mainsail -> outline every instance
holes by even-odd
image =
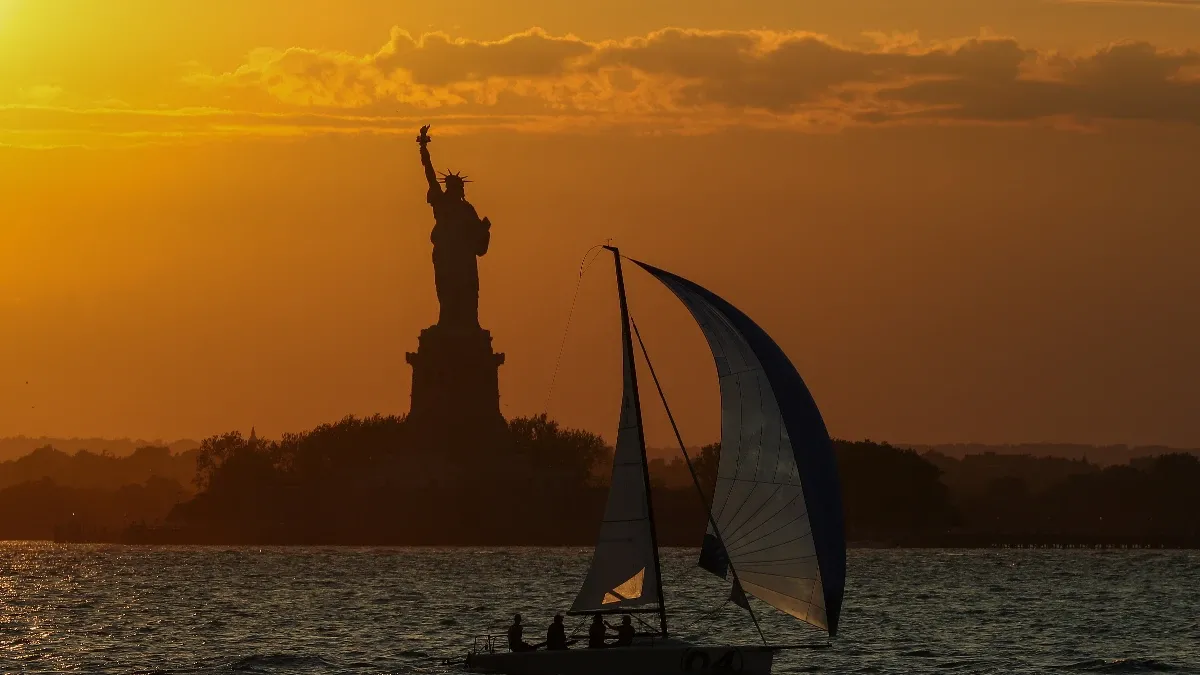
[[[624,388],[608,499],[595,552],[585,581],[569,613],[628,611],[632,608],[662,607],[660,572],[649,491],[640,405],[626,300],[618,255],[617,274],[623,326],[622,335]]]
[[[759,326],[728,302],[692,282],[637,260],[633,261],[669,288],[687,307],[702,330],[714,356],[720,384],[722,416],[722,448],[711,511],[718,529],[710,525],[701,554],[701,566],[725,579],[731,562],[736,575],[735,598],[742,590],[795,617],[836,634],[845,583],[845,548],[840,487],[831,441],[812,396],[786,355]]]

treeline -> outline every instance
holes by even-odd
[[[594,433],[566,429],[544,416],[511,420],[505,447],[429,452],[407,435],[402,417],[350,418],[274,442],[232,433],[203,441],[197,460],[199,495],[172,511],[175,536],[217,540],[329,543],[480,544],[573,544],[585,546],[594,543],[605,502],[611,451]],[[1139,460],[1133,464],[1103,467],[1080,460],[991,455],[955,458],[866,441],[835,441],[841,477],[848,538],[853,541],[897,542],[959,532],[1148,533],[1195,536],[1200,495],[1200,458],[1179,453]],[[677,459],[651,461],[651,478],[661,543],[694,546],[707,520],[685,462]],[[689,451],[705,494],[711,494],[719,458],[719,444]]]
[[[1016,473],[993,477],[982,486],[975,480],[972,488],[955,492],[954,505],[966,529],[1004,534],[1059,534],[1128,537],[1200,538],[1200,458],[1191,453],[1173,453],[1153,457],[1139,458],[1127,464],[1087,470],[1064,466],[1062,479],[1051,484]]]
[[[0,539],[13,540],[52,539],[66,541],[97,541],[114,542],[123,541],[130,527],[163,522],[177,505],[187,499],[191,493],[174,480],[154,477],[140,484],[131,484],[112,489],[73,487],[60,485],[48,478],[22,483],[0,490]]]
[[[192,485],[196,469],[197,449],[177,453],[164,446],[142,446],[125,455],[118,455],[108,451],[96,452],[79,450],[71,454],[50,446],[43,446],[19,458],[0,462],[0,489],[26,482],[47,478],[64,487],[87,488],[110,490],[133,484],[141,484],[154,477],[175,481],[184,486]]]
[[[929,445],[906,445],[902,447],[914,450],[923,455],[931,453],[958,459],[976,455],[1022,456],[1032,458],[1053,458],[1083,460],[1102,467],[1129,463],[1135,460],[1170,454],[1184,453],[1200,456],[1200,449],[1180,449],[1159,445],[1132,446],[1121,444],[1099,446],[1083,444],[1058,443],[983,444],[977,443],[957,443]]]
[[[39,437],[16,436],[0,438],[0,460],[16,459],[40,448],[50,447],[71,454],[82,451],[120,456],[126,456],[143,447],[166,447],[174,455],[198,448],[199,443],[193,440],[185,439],[172,441],[132,439],[81,438]]]
[[[402,417],[349,418],[275,440],[233,432],[207,438],[194,450],[175,454],[164,448],[140,448],[127,457],[43,448],[17,460],[0,463],[0,537],[173,543],[593,545],[605,504],[612,452],[596,434],[564,428],[544,416],[511,419],[504,435],[474,447],[444,448],[414,436]],[[1168,453],[1107,467],[1085,460],[989,453],[956,457],[866,441],[836,441],[848,537],[853,542],[904,543],[964,533],[1199,536],[1200,459],[1187,453]],[[684,461],[652,459],[651,476],[660,541],[667,545],[696,545],[707,519]],[[711,494],[721,447],[713,445],[688,450],[705,493]]]
[[[162,523],[174,508],[194,493],[193,482],[197,449],[174,454],[169,447],[141,446],[126,456],[80,450],[71,454],[46,446],[17,459],[0,462],[0,539],[90,538],[95,539],[117,539],[133,523]]]
[[[162,536],[187,541],[240,543],[399,544],[585,543],[593,531],[605,493],[595,469],[611,456],[602,439],[593,433],[562,428],[544,416],[510,420],[506,434],[478,447],[435,448],[410,433],[401,417],[348,418],[274,441],[233,432],[204,440],[198,452],[196,483],[201,492],[172,511]]]

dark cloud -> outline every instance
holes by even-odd
[[[496,41],[455,40],[442,33],[434,33],[415,38],[403,31],[394,30],[388,43],[373,60],[373,64],[386,73],[400,69],[409,73],[415,85],[446,86],[461,82],[483,80],[498,77],[544,78],[563,74],[568,70],[572,61],[592,53],[593,46],[574,38],[551,36],[537,28]]]
[[[1015,123],[1064,119],[1091,125],[1108,119],[1200,124],[1200,52],[1163,50],[1144,42],[1114,44],[1083,54],[1059,54],[1025,48],[1015,39],[982,37],[934,43],[876,38],[864,45],[845,45],[808,32],[706,31],[671,28],[628,39],[590,42],[533,29],[496,41],[471,41],[434,33],[417,38],[396,29],[382,49],[366,56],[310,49],[255,50],[240,67],[229,73],[192,73],[174,110],[101,110],[94,104],[77,110],[22,104],[0,112],[11,134],[55,128],[62,115],[87,114],[96,133],[139,135],[266,133],[410,133],[414,120],[431,121],[448,130],[488,128],[563,130],[620,126],[702,133],[733,126],[816,129],[926,122]]]
[[[689,82],[683,87],[684,104],[713,103],[729,106],[759,108],[780,112],[830,97],[840,88],[864,85],[885,85],[916,77],[942,77],[984,82],[1012,80],[1019,76],[1020,66],[1032,55],[1012,40],[967,40],[958,45],[915,52],[872,51],[840,46],[812,33],[784,35],[726,32],[709,32],[669,29],[617,45],[602,47],[591,62],[593,66],[626,66],[652,75],[682,78]]]
[[[919,82],[876,94],[881,99],[934,108],[923,112],[922,116],[978,121],[1027,121],[1050,117],[1070,117],[1088,121],[1108,119],[1200,123],[1200,79],[1183,77],[1185,69],[1200,64],[1200,52],[1165,53],[1144,42],[1110,46],[1089,56],[1060,63],[1061,71],[1055,79],[1012,78],[987,81],[969,77]]]

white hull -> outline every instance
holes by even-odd
[[[650,675],[738,673],[742,675],[769,675],[776,648],[763,646],[695,646],[680,644],[665,644],[656,646],[635,646],[619,648],[593,649],[581,648],[557,651],[474,653],[467,656],[467,669],[471,672],[510,675]]]

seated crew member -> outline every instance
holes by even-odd
[[[617,632],[617,639],[613,646],[619,647],[632,646],[635,634],[635,630],[632,624],[630,615],[625,615],[620,626],[613,626],[605,622],[607,626]]]
[[[596,613],[593,618],[593,621],[589,629],[589,636],[588,649],[598,649],[607,647],[605,640],[607,636],[607,628],[600,613]]]
[[[547,640],[546,644],[548,650],[564,650],[568,648],[569,643],[566,635],[563,616],[561,614],[555,616],[553,622],[549,627],[547,631]]]
[[[523,641],[523,627],[521,624],[521,615],[515,613],[513,623],[508,629],[507,633],[510,651],[519,652],[533,651],[538,648]]]

